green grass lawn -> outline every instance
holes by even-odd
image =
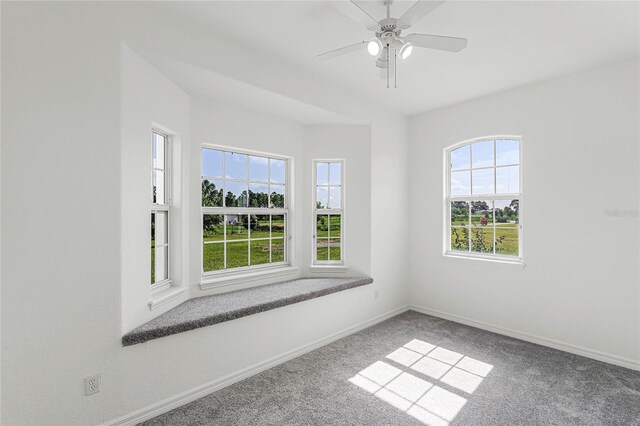
[[[203,268],[204,272],[216,271],[224,269],[224,246],[226,243],[227,255],[227,262],[226,269],[237,268],[252,265],[256,265],[281,262],[285,262],[285,242],[284,238],[276,238],[269,240],[234,241],[207,243],[203,244]],[[271,263],[270,260],[270,246],[271,248]],[[249,256],[249,247],[251,248]]]
[[[316,234],[317,238],[337,237],[341,237],[341,216],[333,215],[334,216],[324,215],[318,215],[317,219],[316,230]]]
[[[332,238],[330,239],[318,239],[316,247],[316,259],[319,261],[341,261],[341,255],[340,238]]]
[[[155,240],[152,240],[151,243],[151,284],[155,284]]]
[[[467,226],[469,218],[465,215],[458,215],[452,214],[451,219],[451,224],[455,226]],[[477,214],[471,214],[471,225],[481,225],[483,218],[487,219],[487,225],[492,225],[493,218],[490,214],[488,219],[485,215]],[[507,220],[507,222],[496,222],[496,226],[503,227],[516,227],[519,225],[515,221],[515,217]]]
[[[518,231],[517,224],[507,224],[516,226],[502,226],[506,224],[501,224],[500,227],[496,227],[495,232],[496,239],[498,240],[503,236],[502,241],[499,241],[496,247],[496,254],[510,255],[517,256],[519,250]],[[474,252],[492,252],[493,232],[493,226],[471,226],[471,251]],[[451,250],[468,252],[468,241],[464,235],[463,228],[451,228]],[[458,248],[455,247],[456,236],[456,232],[460,239],[462,247]],[[478,231],[480,231],[484,237],[484,248],[489,250],[484,251]]]
[[[341,223],[342,217],[339,215],[317,215],[316,232],[316,259],[319,261],[341,261],[341,256],[340,238],[341,236]]]

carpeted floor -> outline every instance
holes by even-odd
[[[480,425],[640,425],[640,373],[589,359],[410,311],[195,401],[144,423],[148,425]]]

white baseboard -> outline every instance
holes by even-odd
[[[503,327],[440,311],[429,308],[412,305],[409,309],[421,313],[460,323],[511,337],[579,355],[634,370],[640,371],[640,360],[635,360],[567,343],[531,334],[510,329]]]
[[[145,421],[221,389],[283,363],[326,345],[363,329],[367,328],[392,317],[409,310],[409,306],[404,306],[373,318],[364,322],[345,329],[262,362],[253,365],[174,396],[118,418],[103,424],[108,426],[133,425]]]

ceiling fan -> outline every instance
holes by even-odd
[[[418,0],[402,15],[398,18],[391,17],[391,6],[394,0],[383,0],[380,5],[386,7],[386,18],[378,21],[366,11],[361,4],[367,2],[351,0],[347,2],[334,2],[333,4],[343,12],[365,25],[370,30],[375,32],[375,38],[357,43],[317,55],[317,59],[328,59],[340,56],[366,48],[370,56],[377,56],[375,64],[380,70],[382,78],[387,78],[387,88],[389,88],[389,78],[396,75],[396,62],[398,55],[401,59],[405,59],[411,55],[414,47],[421,47],[453,52],[459,52],[467,46],[467,39],[454,37],[414,33],[405,36],[401,35],[402,31],[406,30],[444,3],[444,0],[434,1]],[[397,88],[397,77],[394,84]]]

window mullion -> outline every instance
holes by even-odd
[[[223,151],[221,156],[222,164],[222,181],[223,191],[222,195],[223,207],[226,207],[226,176],[226,156]],[[226,266],[226,247],[225,249],[225,268]]]

